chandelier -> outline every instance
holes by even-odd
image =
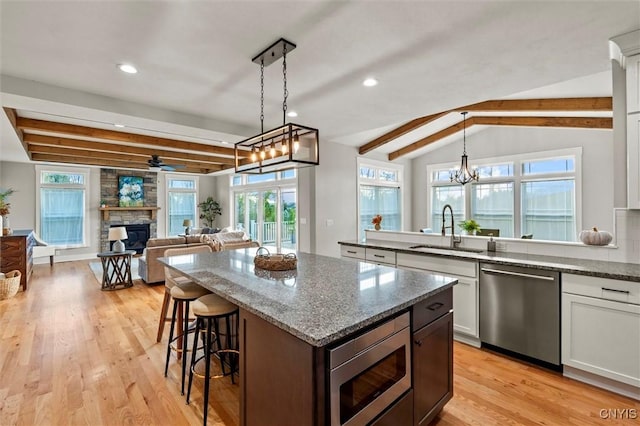
[[[287,88],[287,55],[297,46],[281,37],[280,39],[254,57],[252,61],[260,66],[260,107],[260,113],[261,133],[257,135],[239,142],[235,143],[235,173],[261,174],[309,166],[319,165],[319,134],[318,129],[292,123],[286,123],[287,111],[287,99],[289,94]],[[264,129],[264,68],[275,62],[282,58],[283,85],[284,89],[282,106],[283,120],[282,126],[266,131]]]
[[[461,164],[459,170],[452,171],[450,175],[451,182],[456,182],[463,185],[472,181],[478,181],[479,177],[478,176],[477,170],[470,171],[468,165],[468,157],[466,153],[466,114],[469,113],[465,111],[460,113],[463,115],[463,153],[461,159]]]

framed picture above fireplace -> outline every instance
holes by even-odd
[[[143,178],[138,176],[118,176],[118,189],[119,207],[140,207],[144,206],[144,201]]]

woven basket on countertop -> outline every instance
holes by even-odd
[[[0,300],[8,299],[16,295],[20,286],[21,272],[17,270],[13,270],[5,274],[5,278],[0,278]]]
[[[284,254],[270,254],[268,250],[264,247],[260,247],[256,252],[256,255],[254,259],[254,265],[258,268],[273,271],[279,271],[292,270],[297,268],[297,258],[294,253]]]

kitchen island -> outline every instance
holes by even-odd
[[[430,375],[440,374],[438,385],[444,388],[442,395],[422,394],[416,389],[407,389],[388,411],[402,411],[409,424],[426,424],[452,396],[452,339],[451,300],[452,286],[458,281],[454,278],[369,264],[363,262],[299,253],[297,270],[272,272],[254,268],[253,261],[256,249],[237,250],[163,258],[161,261],[213,292],[238,305],[240,309],[240,390],[241,424],[249,426],[275,424],[317,425],[346,423],[345,416],[335,418],[336,403],[332,403],[329,359],[332,349],[352,344],[355,337],[377,330],[390,327],[389,323],[407,321],[406,334],[413,333],[402,349],[409,360],[406,366],[395,358],[394,369],[402,364],[410,383],[424,383]],[[423,367],[416,369],[416,352],[440,361],[439,372],[430,371],[419,377],[411,376],[411,371],[423,371]],[[354,406],[369,405],[364,401],[354,401]],[[413,339],[422,349],[411,349]],[[424,339],[434,339],[433,344],[422,344]],[[357,415],[350,420],[357,420],[348,424],[359,424]]]

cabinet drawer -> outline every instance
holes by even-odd
[[[365,258],[368,261],[378,263],[390,264],[395,266],[396,262],[396,252],[394,251],[378,249],[373,249],[367,248]]]
[[[570,274],[562,274],[562,292],[598,298],[618,301],[635,304],[640,304],[640,282],[625,281],[587,276]]]
[[[397,264],[399,267],[403,266],[432,271],[455,276],[477,277],[477,262],[471,261],[456,260],[440,256],[418,255],[403,253],[399,253],[397,257]]]
[[[363,247],[348,246],[342,245],[341,248],[341,256],[355,258],[364,260],[365,258],[365,248]]]
[[[449,312],[453,307],[453,289],[450,288],[416,304],[413,308],[413,316],[412,329],[417,330]]]

